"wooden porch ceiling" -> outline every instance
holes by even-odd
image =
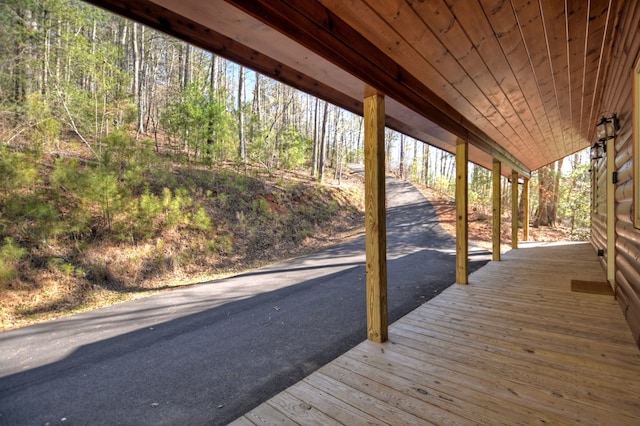
[[[460,136],[472,144],[469,154],[471,161],[491,169],[492,156],[503,162],[502,174],[508,175],[513,169],[526,176],[528,172],[589,146],[600,115],[614,111],[601,111],[602,88],[607,72],[610,48],[620,8],[620,0],[542,0],[536,1],[514,0],[221,0],[141,0],[134,2],[123,0],[88,0],[93,3],[171,34],[357,113],[361,113],[365,85],[371,85],[387,95],[387,126],[454,153],[456,140]]]

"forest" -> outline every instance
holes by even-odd
[[[124,299],[168,286],[168,282],[191,282],[206,276],[252,267],[307,250],[360,227],[363,207],[361,181],[346,166],[362,161],[362,118],[231,62],[156,31],[75,0],[1,0],[0,5],[0,243],[0,320],[2,329],[20,325],[22,321]],[[589,152],[582,152],[536,171],[531,179],[531,225],[561,227],[573,239],[586,239],[589,231]],[[393,131],[386,130],[387,172],[452,198],[454,192],[455,156]],[[479,221],[491,216],[491,171],[470,164],[470,206]],[[510,193],[503,177],[505,215],[509,217]]]

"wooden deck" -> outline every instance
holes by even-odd
[[[471,275],[467,286],[455,285],[390,326],[388,343],[380,344],[366,341],[235,421],[234,425],[273,424],[394,424],[433,424],[446,425],[469,424],[563,424],[640,425],[640,355],[617,303],[612,296],[571,292],[571,280],[604,281],[604,274],[590,245],[586,243],[537,246],[525,244],[519,249],[506,253],[501,262],[493,262]]]

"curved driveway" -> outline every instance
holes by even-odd
[[[314,254],[274,265],[235,277],[175,290],[170,292],[0,334],[0,425],[171,425],[226,424],[354,346],[366,338],[364,235],[348,242]],[[440,228],[434,209],[410,184],[387,177],[388,237],[388,296],[390,321],[394,321],[455,282],[455,241]],[[486,251],[472,250],[470,269],[476,269],[488,260]]]

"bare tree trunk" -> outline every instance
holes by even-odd
[[[182,79],[182,89],[186,89],[190,82],[190,69],[191,63],[190,65],[191,49],[191,45],[185,42],[185,47],[183,61],[182,71],[181,75]]]
[[[324,171],[326,155],[326,132],[328,113],[328,102],[324,101],[323,118],[322,122],[320,142],[319,159],[319,181],[322,182],[324,177]]]
[[[429,147],[430,146],[425,143],[423,145],[423,179],[424,183],[428,188],[429,186],[429,163],[430,151]]]
[[[131,38],[132,53],[133,71],[132,86],[131,90],[134,94],[134,103],[139,110],[140,104],[139,95],[140,63],[139,58],[140,54],[138,40],[138,29],[140,24],[134,22],[132,27]],[[138,127],[139,129],[139,122]]]
[[[563,163],[563,159],[561,159],[556,162],[556,168],[554,176],[552,198],[551,219],[551,223],[553,224],[557,223],[557,218],[558,208],[560,193],[560,184],[561,180]]]
[[[342,172],[343,166],[346,161],[346,146],[347,142],[345,136],[346,131],[344,121],[345,121],[343,111],[342,109],[336,108],[335,113],[337,117],[336,122],[336,128],[341,130],[340,131],[336,130],[335,135],[335,169],[334,178],[338,178],[340,186],[342,180]]]
[[[391,168],[391,156],[392,158],[391,151],[393,146],[393,142],[394,136],[391,130],[386,128],[385,135],[385,170],[390,172]]]
[[[123,74],[129,71],[128,64],[128,49],[127,44],[129,23],[125,20],[121,20],[119,27],[119,39],[118,43],[119,55],[119,66],[120,70]],[[122,87],[123,80],[119,78],[117,91],[119,98],[125,92],[126,88]]]
[[[545,166],[538,170],[538,184],[539,198],[538,211],[533,225],[534,227],[545,226],[553,226],[552,217],[553,189],[554,181],[551,171],[551,166]]]
[[[417,143],[418,143],[416,139],[414,139],[413,142],[413,154],[412,161],[410,181],[420,181],[419,176],[420,176],[419,172],[418,159],[418,147]]]
[[[24,103],[26,99],[26,88],[25,84],[26,78],[26,69],[19,43],[16,43],[13,48],[14,67],[12,71],[12,101],[18,104]],[[16,12],[21,19],[18,21],[18,25],[22,27],[25,21],[24,17],[25,13],[21,8]],[[15,113],[17,121],[18,118],[18,113],[17,109]]]
[[[239,70],[237,102],[238,120],[239,153],[240,160],[244,163],[245,167],[245,172],[247,167],[247,160],[245,139],[244,130],[243,98],[243,90],[244,86],[245,70],[243,66],[240,66]]]
[[[216,99],[219,95],[219,85],[218,76],[219,72],[218,71],[220,58],[216,55],[212,54],[211,57],[210,79],[210,83],[211,99]]]
[[[133,88],[136,107],[138,111],[138,120],[136,132],[136,140],[140,134],[145,132],[144,118],[145,114],[144,89],[144,84],[145,80],[144,75],[145,64],[144,59],[144,55],[145,51],[144,46],[144,26],[134,22],[132,34],[133,56]]]
[[[48,75],[50,55],[51,50],[50,35],[49,26],[50,28],[50,19],[48,16],[48,12],[45,7],[43,12],[43,16],[44,34],[43,43],[44,45],[42,62],[41,79],[41,95],[46,96],[48,88]]]
[[[208,134],[205,151],[205,161],[213,161],[213,149],[215,142],[215,126],[213,110],[210,104],[209,111],[208,130],[207,134]],[[216,88],[216,68],[217,56],[212,54],[211,57],[209,81],[209,102],[212,103],[216,102],[217,93]]]
[[[356,151],[358,156],[357,158],[358,162],[361,162],[363,158],[364,153],[362,132],[363,130],[363,117],[359,117],[358,128],[357,143],[357,147]]]
[[[259,73],[255,73],[255,84],[253,93],[253,97],[252,112],[255,118],[251,122],[251,128],[250,139],[254,141],[258,133],[260,133],[260,128],[263,122],[262,105],[262,99],[261,76]]]
[[[340,122],[342,118],[342,110],[338,108],[333,108],[333,114],[334,118],[333,123],[334,123],[333,127],[332,150],[330,150],[331,156],[331,165],[337,172],[339,161],[340,149],[338,145],[339,134],[340,126]]]
[[[406,178],[405,177],[404,169],[405,167],[405,135],[401,133],[400,140],[400,148],[399,169],[399,177],[402,179]]]
[[[501,207],[500,216],[504,213],[506,208],[511,205],[509,199],[511,195],[511,191],[509,190],[508,179],[504,178],[501,177],[502,186],[501,193]]]
[[[313,144],[312,165],[312,169],[311,176],[315,178],[318,173],[318,166],[319,148],[318,125],[318,120],[319,100],[320,99],[316,98],[315,103],[315,111],[313,120],[314,124],[313,133]]]

